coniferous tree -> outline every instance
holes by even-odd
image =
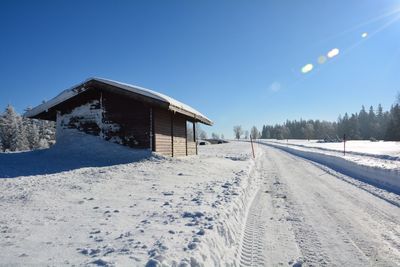
[[[19,126],[20,122],[19,116],[11,105],[7,105],[5,112],[3,114],[0,118],[0,131],[2,143],[2,146],[4,151],[8,150],[12,151],[16,151],[17,147],[17,142],[19,142],[18,137],[21,127]]]
[[[344,116],[339,115],[337,122],[332,122],[315,120],[305,120],[301,119],[292,121],[288,120],[282,125],[277,124],[273,126],[271,125],[263,125],[261,134],[262,138],[287,139],[285,138],[296,139],[307,139],[312,138],[328,140],[334,140],[339,141],[346,133],[346,138],[349,139],[394,140],[400,141],[400,94],[399,94],[397,103],[391,107],[390,111],[384,111],[382,105],[379,104],[376,111],[372,105],[367,113],[363,105],[360,112],[351,114],[345,113]]]
[[[386,133],[386,140],[395,141],[400,141],[400,105],[398,104],[397,104],[391,107],[387,130]]]
[[[39,128],[35,120],[29,120],[25,119],[26,123],[27,135],[27,139],[29,144],[29,148],[32,150],[36,149],[41,148],[40,137],[39,132]]]
[[[8,105],[3,114],[0,115],[0,141],[1,145],[0,147],[1,151],[20,151],[44,148],[46,148],[55,143],[55,131],[54,122],[34,120],[33,119],[23,118],[17,113],[11,105]]]

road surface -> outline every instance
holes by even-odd
[[[258,146],[265,151],[262,157],[257,160],[257,172],[262,178],[263,184],[254,199],[248,213],[239,255],[240,265],[247,266],[400,266],[400,207],[396,205],[341,179],[310,162],[277,149],[264,146]]]

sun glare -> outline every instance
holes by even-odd
[[[303,72],[301,73],[306,73],[310,72],[313,68],[313,65],[311,64],[306,64],[306,65],[302,67],[301,71]]]
[[[327,57],[329,58],[332,58],[338,55],[340,52],[338,48],[335,48],[331,50],[327,53]]]
[[[322,55],[323,56],[318,57],[318,63],[320,64],[324,64],[327,60],[327,58],[326,57]]]

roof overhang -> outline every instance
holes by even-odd
[[[80,94],[89,90],[98,90],[96,89],[107,90],[123,94],[129,97],[132,97],[145,102],[151,105],[167,109],[173,112],[182,114],[190,118],[196,122],[200,122],[207,125],[211,125],[214,123],[201,113],[191,107],[163,94],[151,90],[136,86],[100,78],[90,78],[85,81],[66,90],[65,90],[52,99],[26,112],[23,116],[30,118],[55,120],[55,115],[57,108],[59,105]]]

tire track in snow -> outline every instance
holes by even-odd
[[[290,223],[286,221],[287,213],[284,206],[285,199],[285,195],[274,190],[276,173],[274,169],[269,166],[269,162],[265,161],[265,157],[259,157],[257,161],[255,176],[258,175],[263,182],[256,194],[247,213],[245,226],[241,244],[239,248],[239,262],[240,266],[285,266],[289,263],[290,265],[298,263],[297,259],[301,256],[299,249],[296,243],[294,235],[290,228]]]
[[[286,221],[290,222],[295,239],[302,255],[302,259],[298,259],[297,263],[293,262],[293,266],[301,266],[303,262],[307,264],[307,266],[329,266],[329,258],[327,254],[324,250],[316,232],[311,224],[308,223],[305,216],[301,210],[301,206],[294,203],[290,197],[290,193],[285,183],[283,183],[280,171],[278,174],[274,176],[274,180],[271,188],[271,192],[275,198],[282,198],[288,215],[285,219]],[[271,163],[273,169],[278,171],[280,169],[272,158]]]
[[[321,176],[317,168],[308,162],[280,151],[267,149],[270,153],[278,172],[287,184],[288,202],[288,210],[293,216],[294,231],[307,265],[317,266],[342,264],[351,261],[355,267],[368,265],[377,266],[392,266],[399,262],[399,251],[398,226],[399,219],[390,215],[390,213],[399,214],[397,208],[386,203],[372,195],[368,195],[365,191],[344,182],[331,175]],[[331,257],[320,263],[313,254],[319,251],[323,259],[327,255]],[[318,242],[303,241],[303,237],[312,239],[316,237]],[[302,223],[297,220],[304,220]],[[308,233],[309,228],[312,232]]]
[[[263,238],[265,233],[265,225],[267,222],[265,219],[265,213],[264,215],[265,207],[261,204],[263,203],[261,190],[259,190],[256,195],[250,207],[246,222],[242,241],[240,251],[240,266],[264,266],[264,258],[265,238]]]
[[[373,195],[328,173],[321,173],[321,169],[307,161],[272,148],[266,148],[263,157],[257,159],[257,171],[254,175],[259,175],[264,183],[260,188],[250,206],[238,255],[240,266],[284,266],[288,264],[292,266],[397,266],[400,262],[400,215],[398,206],[392,205]]]

